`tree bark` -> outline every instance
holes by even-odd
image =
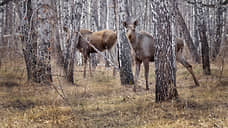
[[[215,11],[216,16],[215,21],[216,25],[215,30],[215,38],[213,42],[212,43],[212,49],[211,54],[212,60],[215,60],[220,50],[221,43],[222,39],[222,35],[223,21],[223,8],[221,7],[222,5],[222,0],[216,0],[216,13]]]
[[[157,39],[158,38],[155,44],[155,65],[156,93],[156,102],[160,102],[175,98],[179,95],[178,94],[176,88],[176,73],[175,75],[176,69],[176,65],[175,46],[174,39],[172,42],[172,38],[171,21],[172,21],[171,8],[167,8],[169,7],[168,2],[169,4],[168,0],[157,0],[156,11],[158,15],[158,20],[157,18],[158,23],[157,28],[158,34],[159,32]],[[174,2],[173,5],[175,5]],[[176,0],[172,1],[173,2]]]
[[[203,71],[205,75],[209,75],[211,74],[210,71],[210,65],[209,54],[209,50],[207,38],[206,32],[207,30],[206,31],[206,26],[204,14],[202,8],[202,2],[199,8],[198,6],[198,12],[199,16],[198,21],[198,27],[200,39],[201,45],[202,57]]]
[[[38,22],[37,26],[38,26],[36,31],[38,38],[37,42],[38,44],[38,56],[39,60],[38,65],[40,72],[39,70],[40,80],[47,83],[52,82],[51,67],[51,50],[50,52],[51,46],[51,41],[50,43],[52,36],[51,38],[52,33],[51,28],[51,21],[50,17],[53,16],[53,13],[50,7],[51,7],[51,0],[47,1],[45,0],[41,0],[37,3],[38,7],[40,4],[41,8],[39,9],[38,10]]]
[[[199,48],[198,50],[199,47],[199,36],[198,29],[197,20],[198,16],[197,11],[197,5],[195,4],[193,6],[193,40],[194,44],[197,49],[198,52]],[[196,0],[194,0],[194,2],[198,1]]]
[[[68,55],[67,53],[65,67],[66,78],[69,82],[74,83],[74,74],[73,76],[74,70],[74,61],[76,49],[76,46],[78,42],[79,36],[81,17],[82,8],[82,4],[81,0],[78,0],[74,1],[70,1],[73,2],[68,5],[75,5],[70,8],[70,13],[71,17],[70,21],[70,38],[68,42],[69,43],[67,47]]]
[[[34,2],[30,0],[27,1],[23,9],[28,9],[22,12],[27,12],[26,17],[25,16],[23,20],[22,18],[22,23],[24,24],[22,27],[23,32],[23,37],[22,41],[24,42],[25,46],[23,50],[25,62],[26,62],[27,76],[29,81],[33,81],[33,82],[49,84],[52,80],[51,69],[50,59],[51,61],[50,48],[51,33],[50,28],[50,21],[49,17],[51,17],[52,13],[49,9],[51,8],[47,8],[51,5],[49,1],[44,1]],[[39,6],[39,9],[35,8]],[[36,20],[33,19],[36,17]]]
[[[130,53],[130,47],[126,36],[124,27],[122,23],[124,22],[122,21],[126,21],[126,17],[128,16],[127,9],[127,0],[117,0],[117,8],[118,12],[117,21],[117,41],[119,45],[119,60],[120,72],[120,76],[121,84],[124,85],[130,84],[134,84],[134,80],[132,70],[131,58]]]
[[[1,42],[0,40],[0,46],[4,45],[3,44],[3,26],[4,14],[4,10],[0,8],[0,38]]]

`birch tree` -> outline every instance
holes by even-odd
[[[50,29],[51,29],[51,18],[53,14],[52,10],[50,9],[51,5],[51,1],[47,1],[43,0],[35,1],[29,0],[23,4],[25,5],[22,10],[24,18],[22,20],[22,24],[23,24],[22,28],[24,47],[23,51],[25,59],[27,71],[27,76],[29,81],[30,80],[39,83],[48,83],[52,82],[51,67],[50,61],[51,59],[50,51],[51,33]]]
[[[0,46],[2,46],[3,42],[2,44],[3,38],[3,24],[4,16],[3,18],[4,14],[4,10],[1,6],[0,8],[0,39],[1,41]],[[1,0],[0,2],[2,2]]]
[[[67,44],[68,43],[66,47],[67,53],[65,59],[65,63],[64,65],[65,69],[66,77],[69,82],[74,83],[74,74],[73,76],[74,70],[74,63],[76,48],[77,43],[78,43],[80,27],[82,7],[82,1],[80,0],[75,0],[77,1],[71,0],[68,5],[69,5],[69,12],[70,16],[69,23],[69,39],[67,40]]]
[[[215,9],[216,7],[215,14],[215,38],[212,44],[212,49],[211,53],[212,57],[212,61],[213,59],[214,61],[217,56],[220,50],[220,48],[222,40],[222,36],[223,22],[224,18],[223,17],[224,8],[223,10],[222,4],[223,0],[216,0],[215,4],[216,2]]]
[[[132,71],[131,66],[132,66],[131,61],[130,51],[130,47],[128,43],[127,37],[126,36],[124,27],[122,23],[123,23],[124,20],[125,22],[128,16],[127,7],[127,0],[117,0],[117,8],[118,12],[117,21],[117,41],[119,45],[119,60],[120,72],[120,76],[121,84],[123,85],[130,84],[134,84],[134,80]]]
[[[175,0],[170,1],[168,0],[157,0],[154,2],[155,6],[157,15],[157,24],[158,22],[157,31],[157,40],[155,44],[155,72],[156,78],[155,76],[156,82],[156,102],[159,102],[171,99],[177,97],[178,94],[176,88],[176,73],[175,75],[176,70],[176,66],[175,47],[175,43],[172,36],[172,31],[171,27],[172,21],[172,12],[173,10],[169,7],[175,5],[174,9],[175,8],[176,8]]]
[[[195,62],[200,63],[200,56],[198,54],[197,49],[193,43],[193,41],[190,33],[184,20],[181,13],[180,12],[178,7],[176,7],[175,9],[174,7],[175,16],[176,20],[180,26],[181,32],[183,32],[183,35],[185,39],[187,46],[190,52],[191,56]]]
[[[202,57],[203,70],[204,74],[209,75],[210,75],[210,67],[209,52],[208,42],[206,33],[207,31],[204,14],[203,12],[202,1],[198,4],[198,8],[197,8],[199,16],[198,19],[198,30],[200,38],[201,45]]]
[[[114,30],[116,28],[115,23],[115,19],[116,21],[115,17],[112,16],[115,16],[115,11],[114,2],[115,4],[114,0],[106,0],[107,10],[106,19],[107,17],[106,22],[106,29],[109,29]],[[116,45],[109,51],[105,52],[109,59],[110,58],[116,65],[117,63],[117,59],[118,45]],[[113,76],[117,75],[116,74],[116,70],[117,69],[113,68]],[[109,62],[106,60],[105,66],[108,67],[110,66]]]

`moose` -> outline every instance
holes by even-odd
[[[136,26],[138,25],[138,21],[136,20],[132,22],[130,21],[125,21],[124,20],[123,25],[126,29],[126,35],[129,41],[129,42],[133,49],[135,53],[135,63],[136,67],[135,78],[135,83],[137,83],[138,77],[139,76],[141,63],[143,63],[145,71],[144,73],[146,82],[146,90],[149,90],[148,80],[149,66],[149,62],[153,62],[154,61],[155,47],[155,42],[152,36],[148,33],[143,31],[137,32],[136,31]],[[176,39],[176,57],[177,61],[181,63],[190,73],[192,76],[196,86],[199,86],[199,83],[195,76],[193,72],[192,67],[184,58],[182,54],[183,48],[184,48],[184,44],[182,39]]]
[[[105,50],[110,50],[114,45],[117,39],[117,36],[115,32],[111,30],[103,30],[95,32],[91,32],[91,31],[85,29],[81,29],[80,31],[81,35],[79,37],[79,41],[76,47],[83,54],[84,60],[84,79],[86,76],[86,70],[87,60],[89,56],[90,58],[90,53],[94,53],[98,52],[90,45],[92,45],[98,50],[102,52]],[[92,77],[91,69],[91,65],[89,65],[90,74]]]

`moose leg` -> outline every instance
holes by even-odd
[[[149,90],[148,78],[149,70],[149,61],[150,60],[146,59],[143,61],[145,73],[144,71],[145,74],[146,84],[146,90]]]
[[[135,62],[136,64],[135,77],[135,84],[134,89],[136,92],[136,87],[135,87],[137,84],[138,78],[140,71],[140,67],[142,62],[138,60]]]
[[[194,73],[192,69],[192,65],[191,65],[181,56],[177,56],[177,61],[179,62],[189,71],[193,78],[194,82],[196,86],[199,86],[199,83],[194,74]]]
[[[86,78],[86,72],[87,60],[87,56],[84,56],[84,78]]]
[[[91,60],[91,56],[89,56],[89,68],[91,78],[92,76],[92,66],[91,68],[92,65]]]

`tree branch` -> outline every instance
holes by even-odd
[[[4,0],[4,1],[0,3],[0,6],[3,6],[9,3],[10,2],[14,0]]]
[[[215,8],[217,6],[214,4],[206,4],[202,3],[203,8],[204,7]],[[195,4],[197,3],[190,0],[183,0],[189,4]],[[223,5],[225,6],[228,5],[228,0],[225,0],[225,1],[220,4]]]

